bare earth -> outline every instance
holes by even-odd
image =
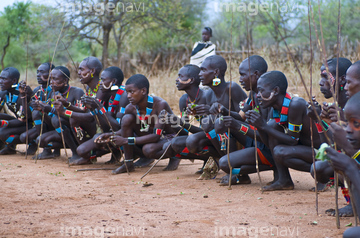
[[[29,155],[27,160],[20,154],[0,157],[1,198],[0,203],[0,237],[61,237],[66,236],[93,237],[118,237],[122,236],[153,237],[221,237],[230,236],[249,237],[340,237],[350,222],[354,223],[354,218],[341,218],[341,230],[336,229],[335,218],[324,215],[324,210],[334,207],[334,189],[319,194],[319,217],[315,213],[315,193],[307,191],[315,184],[309,174],[291,171],[295,185],[295,190],[261,193],[259,180],[256,174],[251,175],[252,184],[233,186],[231,191],[226,187],[221,187],[213,180],[199,181],[194,173],[202,165],[201,161],[193,163],[187,160],[183,160],[178,170],[171,172],[162,171],[168,160],[161,161],[145,179],[140,182],[140,178],[149,168],[141,168],[130,174],[112,175],[110,170],[79,172],[74,170],[85,168],[115,168],[115,165],[103,165],[109,159],[109,155],[99,158],[97,164],[84,166],[68,167],[63,150],[61,158],[34,162]],[[272,180],[272,172],[263,172],[261,177],[264,184]],[[339,207],[345,206],[345,201],[339,191]],[[25,146],[18,146],[18,150],[25,151]],[[145,182],[154,184],[143,188]],[[217,177],[224,176],[221,171]]]

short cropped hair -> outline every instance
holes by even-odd
[[[281,95],[285,95],[287,90],[288,84],[286,76],[281,72],[279,71],[270,71],[264,74],[259,78],[265,80],[265,83],[269,85],[272,89],[276,87],[276,86],[279,87]]]
[[[123,83],[124,77],[123,71],[118,67],[114,66],[111,66],[107,68],[104,71],[110,72],[111,77],[116,79],[116,85],[120,86]]]
[[[101,62],[100,61],[97,57],[90,56],[86,58],[82,61],[86,62],[86,66],[90,69],[95,69],[95,75],[99,75],[102,70],[103,67]]]
[[[352,64],[350,60],[346,58],[340,57],[339,58],[338,75],[340,77],[346,75],[346,72],[347,70]],[[333,75],[335,78],[336,72],[337,62],[337,58],[333,58],[329,60],[327,60],[327,65],[328,63],[329,70]]]
[[[9,73],[9,78],[13,79],[17,79],[16,80],[17,83],[20,77],[20,73],[17,68],[12,67],[8,67],[3,70],[4,71],[6,72]]]
[[[148,79],[143,75],[141,74],[136,74],[132,76],[127,80],[125,85],[128,85],[133,84],[138,88],[140,89],[145,88],[147,89],[147,94],[149,94],[149,87],[150,87]]]
[[[187,69],[187,76],[190,78],[194,78],[195,84],[198,85],[200,84],[200,76],[199,78],[200,68],[197,66],[192,64],[188,64],[184,66],[183,67]]]
[[[62,73],[63,77],[67,79],[68,80],[70,80],[70,72],[68,68],[63,66],[58,66],[53,69],[54,70],[58,70]]]
[[[206,57],[204,61],[209,61],[209,66],[213,69],[217,69],[217,67],[220,71],[220,76],[223,77],[225,76],[225,73],[227,69],[227,64],[225,60],[222,56],[218,55],[213,55]]]

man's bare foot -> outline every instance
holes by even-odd
[[[138,168],[147,167],[156,160],[152,159],[150,159],[142,157],[141,157],[133,164],[135,168]]]
[[[339,216],[342,217],[353,217],[354,215],[353,211],[352,206],[353,205],[349,204],[348,205],[344,207],[339,209]],[[335,216],[335,209],[328,209],[324,212],[328,215],[331,216]]]
[[[177,169],[179,165],[181,160],[176,158],[170,158],[169,161],[168,165],[162,170],[167,171],[173,171]]]
[[[36,153],[37,149],[37,144],[33,142],[31,143],[30,143],[27,149],[27,154],[30,155],[34,155]]]
[[[112,173],[113,175],[122,173],[126,173],[127,171],[132,172],[135,170],[135,167],[133,162],[126,162],[126,165],[124,164],[119,167],[116,169],[112,171]],[[126,167],[127,165],[127,169]]]
[[[327,183],[323,184],[325,183],[320,183],[318,182],[316,186],[317,186],[317,191],[320,192],[324,192],[328,190],[330,186],[329,187]],[[311,187],[313,188],[309,189],[309,191],[314,192],[315,192],[315,187]]]
[[[203,173],[203,169],[208,159],[206,159],[203,164],[202,168],[200,168],[197,172],[196,170],[195,174],[202,174]]]
[[[244,184],[251,184],[251,180],[249,176],[247,175],[233,175],[231,180],[231,184],[233,185]],[[225,175],[225,176],[221,178],[219,186],[225,186],[229,185],[229,175]]]
[[[112,154],[111,155],[111,159],[108,161],[104,163],[106,164],[116,164],[120,163],[121,155],[122,155],[121,151],[117,150],[113,150]]]
[[[282,182],[279,181],[279,180],[274,183],[270,185],[263,187],[263,191],[267,191],[284,190],[292,190],[294,189],[294,185],[292,181],[284,182],[286,183]]]
[[[54,149],[53,152],[53,157],[60,157],[61,153],[60,154],[60,149]]]
[[[7,155],[16,154],[16,150],[11,146],[6,146],[1,150],[0,151],[0,155]]]
[[[81,157],[78,155],[73,155],[69,160],[69,165],[81,165],[90,164],[92,163],[90,159],[86,159]]]
[[[32,159],[42,160],[45,159],[50,159],[54,158],[54,156],[50,148],[45,148],[44,147],[43,152],[39,153],[39,154],[32,157]]]

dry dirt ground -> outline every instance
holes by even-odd
[[[213,180],[199,181],[194,173],[202,165],[201,161],[193,163],[187,160],[182,161],[178,170],[170,172],[162,171],[168,160],[161,161],[143,181],[139,179],[149,168],[141,168],[130,174],[112,175],[109,170],[76,172],[75,169],[88,168],[114,167],[103,163],[110,159],[108,155],[98,159],[97,164],[84,166],[68,167],[63,150],[62,157],[48,160],[34,161],[19,154],[0,157],[0,182],[1,186],[0,215],[0,237],[64,237],[68,236],[89,237],[119,237],[123,236],[146,237],[223,237],[227,236],[252,237],[340,237],[350,222],[354,223],[354,218],[341,218],[341,229],[336,229],[335,218],[323,214],[326,209],[334,207],[334,188],[319,194],[319,217],[315,210],[315,194],[307,190],[314,185],[310,174],[291,171],[296,190],[261,193],[259,180],[256,174],[251,175],[252,184],[233,186],[231,191],[226,187],[221,187]],[[263,183],[272,181],[272,172],[265,172],[260,174]],[[339,195],[340,208],[345,204],[344,199]],[[152,186],[142,187],[145,182],[152,183]],[[24,147],[19,145],[18,149],[24,151]],[[220,172],[219,177],[225,174]]]

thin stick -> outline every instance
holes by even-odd
[[[231,29],[231,39],[229,61],[230,75],[229,95],[229,111],[228,115],[230,116],[231,109],[232,89],[231,91],[232,85],[232,81],[231,66],[233,45],[232,43],[233,37],[232,31],[233,19],[233,13],[232,11]],[[231,134],[230,127],[228,128],[227,153],[227,157],[228,165],[230,170],[229,179],[229,185],[228,190],[231,190],[232,172],[232,168],[230,160],[230,132]]]
[[[318,196],[317,181],[317,177],[315,163],[315,154],[313,138],[313,121],[310,117],[310,121],[311,143],[312,154],[313,164],[314,178],[315,186],[315,190],[316,202],[315,206],[316,210],[316,214],[318,215]],[[311,33],[310,14],[310,4],[311,6],[310,0],[308,0],[308,19],[309,31],[310,51],[310,65],[309,69],[310,73],[310,95],[313,95],[312,88],[313,90],[313,84],[312,86],[313,81],[312,76],[312,69],[313,57],[313,53],[312,38]]]
[[[28,110],[27,105],[28,107],[27,98],[27,84],[28,66],[28,37],[27,35],[26,48],[26,67],[25,84],[25,101],[24,103],[25,109],[26,131],[26,146],[25,159],[27,159],[29,143],[29,139],[28,122]]]
[[[147,174],[151,173],[150,172],[165,155],[171,145],[171,143],[170,143],[165,150],[159,159],[157,159],[157,160],[151,167],[141,178],[141,181]],[[176,138],[183,129],[182,127],[173,138]],[[194,117],[188,122],[190,123],[196,118]]]
[[[60,39],[64,28],[65,22],[66,21],[64,21],[59,35],[56,43],[53,55],[50,62],[49,69],[49,75],[50,75],[52,64],[53,66],[53,61],[58,45]],[[35,158],[35,163],[37,163],[37,159],[39,155],[39,151],[38,149],[40,146],[41,139],[43,130],[44,118],[45,113],[43,111],[42,118],[42,123],[41,123],[39,139],[37,148],[37,152]],[[46,86],[45,92],[47,92],[47,90],[49,83],[50,79],[49,77]],[[66,157],[68,157],[67,154],[66,149],[66,145],[65,147],[65,151]],[[49,53],[49,60],[50,58],[50,51]],[[61,130],[61,134],[62,136],[62,132]]]
[[[79,169],[75,170],[75,172],[88,171],[104,170],[113,170],[117,168],[87,168],[85,169]]]
[[[248,51],[247,52],[248,60],[249,76],[248,76],[250,80],[250,92],[251,100],[255,100],[253,93],[252,82],[250,78],[251,71],[250,68],[251,67],[250,62],[250,44],[249,40],[250,40],[249,36],[248,21],[247,15],[245,15],[246,21],[247,40],[247,47]],[[261,179],[259,167],[259,162],[257,148],[257,135],[255,126],[253,131],[254,135],[254,139],[255,153],[256,169],[259,180],[260,185],[260,189],[263,194],[263,192],[262,179]],[[252,110],[254,110],[254,104],[253,103]]]

